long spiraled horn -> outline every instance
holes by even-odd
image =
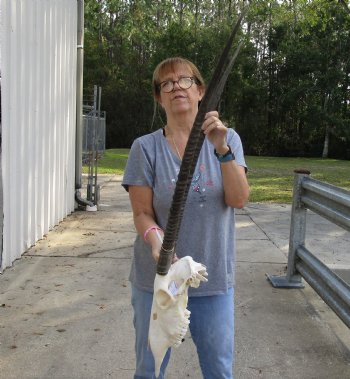
[[[157,273],[161,275],[166,275],[172,263],[177,238],[189,189],[195,168],[203,142],[205,137],[200,128],[204,122],[205,114],[210,111],[216,109],[220,99],[229,74],[242,45],[240,42],[231,59],[229,53],[235,37],[239,29],[242,20],[248,10],[244,10],[240,15],[232,31],[225,47],[222,53],[206,92],[201,102],[186,146],[177,181],[168,218],[167,225],[164,233],[164,237],[157,266]]]

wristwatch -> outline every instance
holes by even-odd
[[[220,163],[226,162],[230,161],[235,160],[235,157],[233,152],[232,151],[230,146],[228,144],[228,148],[229,150],[224,154],[218,154],[214,148],[214,153]]]

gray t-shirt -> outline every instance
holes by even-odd
[[[189,296],[205,296],[225,293],[229,287],[234,286],[235,245],[235,210],[225,204],[220,164],[214,154],[214,148],[206,138],[202,147],[189,191],[180,228],[175,250],[179,258],[189,255],[196,261],[206,265],[208,273],[208,283],[203,283],[196,289],[190,288]],[[153,206],[156,217],[156,221],[161,228],[165,229],[181,162],[169,146],[163,134],[164,130],[160,129],[152,133],[136,139],[131,148],[122,184],[127,191],[129,185],[147,186],[153,189]],[[138,235],[134,244],[134,256],[129,280],[139,289],[152,292],[156,270],[156,264],[152,257],[150,246]],[[235,155],[237,164],[246,167],[240,136],[232,129],[228,129],[227,141]]]

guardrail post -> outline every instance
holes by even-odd
[[[287,275],[283,276],[267,275],[267,277],[274,287],[285,288],[304,288],[304,284],[302,282],[301,276],[296,269],[296,252],[298,247],[305,245],[306,219],[306,212],[307,210],[301,201],[302,183],[304,178],[310,175],[310,171],[302,169],[294,170],[295,175],[294,179],[293,196],[291,215],[290,237],[289,242],[289,247],[287,271]]]

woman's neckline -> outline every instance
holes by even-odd
[[[177,157],[180,161],[181,162],[182,162],[182,158],[177,145],[174,139],[172,134],[169,134],[169,136],[171,140],[173,146],[174,146],[176,153],[176,155],[175,153],[169,144],[169,143],[166,139],[167,136],[165,127],[162,127],[163,137],[164,135],[165,141],[168,145],[168,147],[172,153],[174,153]]]

